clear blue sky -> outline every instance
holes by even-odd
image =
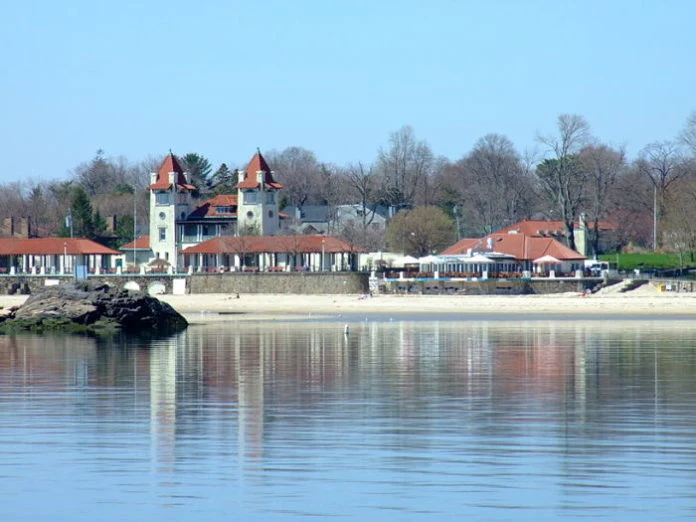
[[[234,166],[247,162],[257,147],[266,150],[295,145],[313,150],[320,160],[342,164],[355,161],[371,162],[392,132],[407,124],[439,154],[455,160],[467,153],[478,138],[490,132],[506,134],[520,150],[535,146],[535,135],[552,133],[559,113],[583,114],[597,137],[614,145],[625,145],[632,156],[649,142],[675,138],[696,104],[695,31],[696,1],[585,0],[290,1],[73,0],[68,2],[24,0],[4,3],[0,20],[0,150],[3,154],[3,183],[19,179],[59,179],[102,147],[107,156],[124,156],[134,163],[154,154],[199,152],[216,166],[223,161]]]

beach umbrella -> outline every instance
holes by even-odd
[[[409,255],[403,257],[400,261],[403,264],[414,264],[419,262],[419,259]]]
[[[461,257],[460,259],[463,263],[470,264],[491,264],[495,263],[495,261],[481,254],[476,254],[471,257]]]
[[[436,256],[432,255],[428,255],[417,259],[417,262],[421,264],[435,264],[440,262],[440,259]]]
[[[549,255],[546,255],[541,257],[534,260],[533,263],[536,264],[559,264],[562,262],[553,256]]]

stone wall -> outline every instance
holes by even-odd
[[[111,275],[89,276],[89,280],[107,284],[114,288],[129,288],[156,293],[172,293],[174,279],[185,280],[185,292],[194,294],[209,293],[244,293],[321,294],[363,294],[369,291],[369,276],[365,273],[314,272],[316,273],[221,273],[182,275],[157,274],[147,275]],[[73,280],[71,276],[9,276],[0,276],[0,294],[30,294],[45,286]]]
[[[430,295],[444,294],[455,295],[510,295],[543,294],[574,292],[581,293],[600,284],[601,280],[595,279],[560,279],[538,280],[500,280],[492,279],[476,281],[421,280],[409,281],[390,280],[386,282],[379,281],[380,293],[390,293],[403,294],[408,293]]]
[[[189,292],[193,294],[212,293],[238,293],[242,294],[265,293],[290,294],[361,294],[369,292],[368,275],[364,273],[315,272],[310,273],[247,273],[195,274],[189,276]]]

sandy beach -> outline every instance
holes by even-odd
[[[597,314],[604,316],[648,315],[696,315],[696,294],[661,292],[652,286],[646,285],[630,292],[622,293],[608,289],[586,297],[577,293],[511,296],[383,295],[376,296],[352,295],[298,295],[276,294],[243,294],[239,296],[226,294],[170,295],[158,295],[159,299],[168,303],[185,316],[194,314],[199,322],[201,313],[207,312],[224,320],[257,319],[262,316],[302,316],[309,314],[467,314],[573,315],[590,316]],[[27,296],[1,295],[0,307],[19,306],[26,300]]]
[[[225,320],[257,319],[262,316],[302,316],[309,314],[468,314],[572,315],[591,316],[598,314],[605,316],[648,315],[696,315],[696,294],[665,292],[660,292],[654,286],[646,285],[630,292],[620,293],[609,288],[593,295],[585,296],[576,293],[515,296],[457,296],[435,295],[381,295],[372,297],[359,295],[298,295],[276,294],[243,294],[239,296],[223,294],[173,295],[159,295],[158,298],[168,303],[185,316],[194,315],[199,322],[202,311]],[[27,296],[5,296],[0,296],[0,307],[20,306]]]

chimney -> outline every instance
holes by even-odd
[[[24,238],[29,238],[31,230],[30,229],[30,220],[27,216],[19,219],[19,228],[18,233],[19,237]]]
[[[150,184],[155,184],[157,180],[157,173],[153,173],[155,172],[151,173],[150,174]]]
[[[3,237],[12,237],[11,234],[11,219],[13,218],[7,217],[6,217],[2,219],[2,223],[0,226],[0,236]]]
[[[110,233],[112,233],[116,230],[117,226],[117,216],[114,215],[106,217],[105,221],[106,225],[106,231]]]

